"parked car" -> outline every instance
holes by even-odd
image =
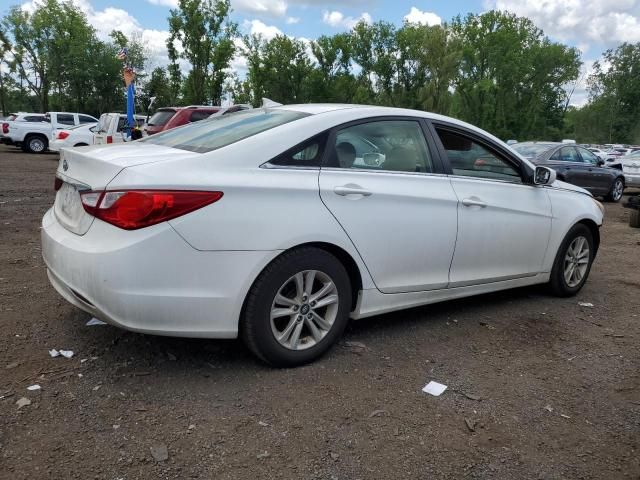
[[[97,119],[89,115],[66,112],[49,112],[45,114],[39,114],[29,113],[17,114],[13,120],[3,123],[3,135],[8,138],[8,143],[18,146],[30,153],[44,153],[48,148],[49,142],[55,137],[55,131],[72,126],[89,123],[96,123]],[[4,125],[6,123],[6,130]]]
[[[617,168],[610,168],[604,167],[604,161],[585,148],[575,145],[550,142],[524,142],[511,146],[514,150],[535,164],[552,168],[556,171],[559,179],[584,188],[594,195],[605,197],[606,201],[618,202],[622,197],[625,186],[625,178],[621,165],[617,164]]]
[[[559,296],[575,295],[584,285],[597,252],[604,209],[585,189],[556,180],[555,170],[530,163],[492,135],[461,121],[420,111],[367,106],[306,104],[248,110],[175,129],[126,144],[63,150],[56,176],[57,199],[42,221],[42,251],[52,285],[70,303],[111,324],[134,331],[164,335],[221,338],[241,336],[257,356],[275,366],[299,365],[317,358],[338,340],[350,317],[355,319],[465,296],[542,283]]]
[[[222,109],[218,106],[200,106],[192,105],[187,107],[165,107],[157,109],[155,113],[149,119],[145,128],[146,133],[150,135],[179,126],[203,120]]]
[[[128,122],[126,114],[118,113],[103,113],[94,131],[93,144],[104,144],[121,143],[132,140],[127,135]],[[134,115],[137,127],[142,129],[146,118],[144,115]]]
[[[640,151],[635,151],[628,155],[622,157],[621,156],[619,160],[622,166],[625,179],[626,186],[633,187],[640,187]]]
[[[213,118],[231,113],[234,113],[240,111],[251,109],[253,108],[252,105],[246,104],[237,104],[233,105],[221,107],[218,111],[210,115],[208,118]]]
[[[609,154],[605,151],[599,148],[593,147],[586,147],[587,149],[593,153],[599,158],[606,162],[611,162],[617,159],[617,157],[618,156]]]
[[[4,119],[1,124],[0,135],[0,143],[11,145],[16,145],[9,135],[9,130],[12,122],[16,121],[21,122],[46,122],[45,114],[37,113],[31,113],[20,112],[11,114]]]
[[[55,152],[59,152],[61,148],[68,148],[93,145],[94,131],[96,129],[97,123],[76,126],[63,130],[58,130],[54,139],[49,144],[49,149]]]

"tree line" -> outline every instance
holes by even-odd
[[[46,0],[31,13],[14,6],[0,21],[0,106],[4,113],[19,110],[71,110],[97,114],[124,109],[124,91],[121,78],[122,62],[115,57],[118,50],[127,45],[131,62],[138,73],[138,106],[143,111],[150,97],[156,97],[155,106],[202,104],[219,104],[224,101],[259,105],[263,96],[282,103],[333,102],[372,104],[426,110],[459,118],[487,130],[504,139],[556,139],[571,137],[581,142],[617,142],[640,143],[640,76],[640,44],[624,44],[605,53],[588,79],[589,102],[581,108],[570,107],[571,96],[580,78],[581,58],[577,49],[551,40],[528,19],[506,12],[494,11],[455,17],[448,24],[433,26],[409,23],[399,26],[383,21],[357,24],[351,31],[306,41],[282,35],[267,39],[259,35],[240,35],[238,25],[230,20],[230,0],[181,0],[168,17],[169,36],[166,43],[170,65],[145,71],[150,56],[140,38],[127,38],[121,31],[112,32],[108,41],[100,40],[82,12],[69,1]],[[246,60],[246,74],[240,76],[229,67],[238,55]],[[185,73],[180,66],[186,63],[190,68]]]

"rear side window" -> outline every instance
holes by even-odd
[[[70,114],[58,114],[57,117],[57,122],[58,124],[67,125],[71,125],[71,126],[75,125],[74,116]]]
[[[303,167],[319,167],[321,163],[328,135],[329,134],[325,133],[316,136],[278,156],[269,162],[269,165]]]
[[[81,124],[91,123],[95,123],[96,121],[95,119],[86,115],[79,115],[79,120]]]
[[[207,118],[215,112],[201,111],[195,111],[191,113],[189,120],[191,122],[195,122],[206,119]]]
[[[150,126],[162,126],[166,124],[173,116],[176,112],[173,110],[160,110],[162,111],[157,111],[154,115],[150,117],[148,124]]]
[[[305,117],[310,114],[285,110],[254,109],[227,116],[221,116],[191,124],[178,128],[165,131],[142,140],[141,141],[200,153],[204,153],[215,150],[279,126]]]
[[[24,119],[25,121],[30,122],[44,122],[45,120],[46,119],[42,116],[25,116]]]

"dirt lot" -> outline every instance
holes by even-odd
[[[89,317],[62,300],[49,285],[40,253],[39,221],[52,202],[57,155],[28,155],[11,148],[0,148],[0,479],[292,478],[299,479],[494,478],[523,479],[640,478],[640,231],[627,227],[628,213],[621,206],[608,204],[601,249],[587,285],[577,298],[559,299],[547,296],[542,288],[521,289],[387,315],[351,324],[344,340],[364,344],[365,348],[343,342],[317,363],[293,370],[272,370],[255,361],[240,342],[172,339],[130,333],[107,326],[84,326]],[[431,379],[450,386],[441,397],[431,397],[420,390]],[[73,349],[74,358],[50,358],[48,349]],[[166,446],[169,459],[157,462],[150,449],[159,455]],[[19,398],[26,397],[32,404],[17,408]],[[35,382],[43,387],[38,391],[26,391]],[[594,307],[580,307],[577,302],[592,302]]]

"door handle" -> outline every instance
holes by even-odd
[[[366,197],[372,195],[372,192],[364,189],[358,185],[350,184],[342,186],[338,186],[334,188],[334,193],[341,196],[354,195],[360,195]]]
[[[465,206],[469,207],[476,206],[481,208],[485,208],[488,204],[476,198],[466,198],[462,200],[462,204]]]

